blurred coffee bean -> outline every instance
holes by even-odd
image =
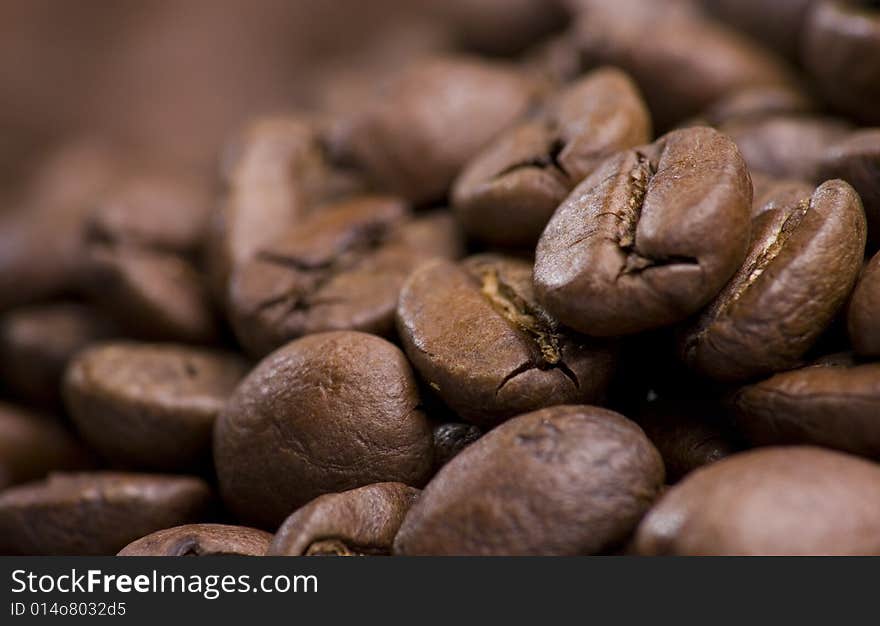
[[[61,423],[49,417],[31,412],[25,409],[0,402],[0,492],[10,486],[39,479],[53,471],[88,469],[94,465],[94,460],[91,455]]]
[[[435,473],[468,446],[478,440],[484,432],[478,427],[470,424],[451,422],[437,424],[433,429],[433,446],[434,468]]]
[[[782,116],[797,116],[813,113],[816,105],[804,91],[787,84],[747,87],[723,97],[714,103],[700,115],[701,119],[711,126],[722,128],[735,124]]]
[[[377,482],[396,481],[420,487],[431,471],[432,436],[429,424],[421,409],[416,381],[404,354],[394,345],[378,337],[358,332],[333,332],[308,336],[290,343],[265,358],[240,384],[217,420],[214,436],[214,457],[224,502],[240,519],[268,527],[275,527],[294,510],[322,494],[342,491]]]
[[[536,250],[535,283],[538,300],[563,323],[587,335],[604,336],[631,334],[679,322],[698,311],[719,292],[743,261],[748,247],[752,189],[747,168],[734,143],[710,128],[699,127],[671,132],[651,145],[623,152],[607,161],[573,191],[550,220]]]
[[[863,356],[870,357],[880,357],[880,252],[868,262],[864,268],[852,296],[848,311],[848,324],[849,336],[856,352]]]
[[[663,459],[668,483],[673,484],[699,468],[718,461],[737,452],[741,446],[734,433],[723,424],[723,410],[720,406],[685,398],[659,399],[649,403],[638,411],[634,419],[655,446]]]
[[[875,0],[816,0],[806,22],[803,38],[803,64],[825,97],[837,110],[853,117],[866,124],[880,124],[880,109],[875,105],[880,98],[880,8]]]
[[[827,328],[846,301],[857,279],[864,255],[866,225],[860,200],[851,186],[842,181],[829,181],[821,186],[810,196],[784,196],[782,202],[758,214],[753,221],[753,238],[748,256],[737,274],[683,337],[681,351],[688,365],[703,375],[723,381],[745,380],[794,367]]]
[[[754,37],[767,46],[776,50],[793,61],[799,61],[804,24],[810,8],[817,0],[701,0],[702,4],[717,17]]]
[[[134,540],[157,530],[196,521],[209,513],[212,498],[210,488],[200,478],[102,472],[96,473],[53,474],[43,481],[11,488],[0,493],[0,554],[37,555],[113,555]]]
[[[531,266],[528,262],[494,255],[470,257],[460,264],[439,261],[424,265],[410,276],[401,293],[398,311],[398,331],[405,351],[421,377],[458,416],[479,426],[492,427],[515,415],[561,403],[597,402],[602,399],[615,369],[616,359],[614,345],[584,338],[567,330],[538,305],[534,297]]]
[[[118,342],[86,349],[73,360],[66,374],[64,389],[66,402],[72,418],[83,438],[100,454],[118,466],[145,470],[174,471],[204,468],[210,462],[211,440],[214,421],[241,378],[247,373],[248,365],[236,355],[175,345]]]
[[[868,249],[873,252],[880,248],[880,129],[873,128],[855,131],[827,149],[821,159],[818,174],[820,179],[840,178],[851,184],[859,194],[862,200],[868,222]]]
[[[641,0],[579,0],[581,10],[576,26],[577,43],[585,66],[614,65],[631,74],[645,95],[658,129],[665,130],[701,112],[724,97],[749,87],[792,84],[788,68],[775,56],[733,30],[700,14],[691,3],[672,0],[645,1]]]
[[[112,148],[99,140],[82,139],[60,146],[47,155],[22,192],[21,206],[0,216],[0,310],[77,291],[81,285],[85,258],[82,242],[82,227],[95,202],[108,187],[122,166]]]
[[[415,62],[391,79],[365,106],[349,137],[350,149],[355,157],[381,186],[418,204],[444,199],[449,186],[466,163],[535,104],[541,86],[526,73],[511,65],[465,57],[446,57]]]
[[[357,191],[362,187],[358,174],[341,161],[334,147],[334,126],[326,120],[291,115],[286,117],[261,118],[252,122],[229,143],[224,152],[221,165],[223,196],[210,221],[207,242],[207,264],[214,292],[218,300],[225,303],[228,279],[234,270],[253,256],[259,249],[324,203],[339,199]]]
[[[821,162],[829,146],[848,136],[852,127],[846,122],[836,118],[785,115],[734,121],[725,125],[721,128],[738,146],[751,171],[758,172],[779,178],[791,178],[803,180],[818,181]]]
[[[92,307],[77,302],[59,302],[18,308],[0,315],[0,380],[18,397],[34,405],[55,409],[61,406],[60,388],[62,376],[69,361],[77,352],[91,344],[117,336],[119,332],[117,327]]]
[[[420,491],[401,483],[388,482],[369,485],[345,492],[322,495],[299,509],[286,519],[277,532],[268,550],[268,556],[369,556],[390,555],[394,539],[407,512],[419,496]]]
[[[189,524],[154,532],[129,544],[119,552],[117,556],[164,556],[168,557],[205,556],[264,556],[272,538],[270,533],[253,528],[215,524]]]
[[[197,183],[144,173],[121,181],[103,195],[88,221],[85,234],[88,254],[87,286],[95,301],[132,335],[146,339],[208,343],[217,338],[218,330],[205,279],[196,262],[200,252],[208,214],[207,199]]]
[[[841,453],[808,447],[770,448],[738,454],[695,472],[666,493],[641,523],[635,541],[635,551],[642,555],[870,555],[880,553],[880,466]]]
[[[461,255],[463,246],[454,221],[446,212],[413,219],[404,202],[392,197],[360,196],[350,200],[327,206],[261,247],[252,260],[244,264],[234,274],[230,286],[228,310],[239,342],[253,355],[262,356],[291,340],[306,334],[335,330],[357,330],[390,336],[394,328],[394,314],[402,284],[411,271],[420,264],[435,257],[453,259]]]
[[[862,364],[857,362],[841,363],[831,361],[775,375],[769,379],[743,388],[734,395],[731,402],[736,415],[737,428],[755,445],[806,444],[819,445],[876,459],[880,458],[880,424],[876,421],[880,409],[880,363]]]
[[[616,413],[592,407],[560,406],[520,416],[489,432],[446,465],[428,485],[408,513],[393,544],[396,555],[595,555],[615,548],[630,534],[663,486],[664,471],[661,457],[638,426]]]
[[[556,208],[576,185],[616,152],[649,142],[651,138],[650,116],[635,85],[625,74],[616,69],[606,68],[593,72],[562,90],[550,99],[539,114],[503,134],[466,166],[453,188],[453,205],[465,231],[474,238],[498,246],[529,247],[534,245]]]

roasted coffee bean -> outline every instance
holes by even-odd
[[[117,327],[92,307],[74,302],[62,302],[55,304],[32,305],[12,310],[0,317],[0,379],[18,397],[32,404],[54,409],[61,406],[60,388],[62,376],[69,361],[77,352],[90,344],[116,336],[119,332]]]
[[[834,118],[780,115],[754,119],[736,120],[721,127],[722,131],[732,138],[739,148],[751,171],[765,174],[778,178],[789,178],[814,181],[818,179],[822,159],[830,145],[849,135],[851,128],[847,122]]]
[[[57,421],[46,416],[35,414],[22,408],[0,402],[0,492],[10,486],[39,479],[53,471],[88,469],[94,464],[91,454]]]
[[[117,465],[136,469],[174,471],[204,467],[210,459],[211,440],[214,421],[239,381],[247,373],[247,364],[235,355],[184,346],[120,342],[90,348],[82,352],[72,361],[65,378],[65,399],[72,418],[83,437],[94,449]]]
[[[507,65],[463,57],[449,57],[419,61],[409,66],[391,80],[364,109],[355,122],[349,139],[352,153],[380,185],[416,203],[442,199],[463,166],[491,141],[526,112],[539,95],[539,85],[525,73]]]
[[[471,424],[449,422],[436,425],[433,429],[433,441],[434,473],[446,464],[468,446],[478,440],[483,434],[481,429]]]
[[[260,249],[254,258],[232,276],[228,308],[235,331],[242,345],[252,354],[262,356],[293,339],[311,333],[335,330],[357,330],[389,336],[393,333],[394,315],[401,286],[409,273],[420,264],[434,257],[456,258],[462,254],[462,244],[453,219],[445,212],[418,219],[412,219],[404,203],[395,198],[364,196],[324,208]]]
[[[685,361],[699,373],[720,380],[744,380],[794,367],[827,328],[846,301],[858,277],[865,249],[865,216],[857,193],[844,181],[829,181],[817,189],[812,196],[786,196],[783,202],[761,212],[754,220],[752,244],[748,257],[739,272],[684,336],[681,350]]]
[[[766,118],[785,116],[790,117],[812,113],[817,105],[801,90],[785,83],[778,85],[761,85],[754,87],[747,87],[723,97],[702,113],[700,117],[706,124],[716,127],[723,127],[747,123]]]
[[[292,511],[320,495],[385,481],[397,481],[419,486],[428,478],[432,460],[432,439],[430,426],[421,409],[415,377],[401,350],[379,337],[357,332],[333,332],[307,336],[289,344],[268,356],[241,382],[215,424],[214,455],[222,494],[228,507],[242,519],[267,527],[275,527]]]
[[[699,373],[723,381],[745,380],[796,366],[841,309],[855,284],[864,256],[866,225],[858,194],[844,181],[829,181],[818,188],[812,196],[787,196],[784,203],[763,211],[754,218],[753,238],[748,257],[739,272],[684,336],[681,348],[684,360]]]
[[[783,210],[800,202],[805,198],[811,197],[817,187],[811,183],[794,179],[780,179],[757,173],[752,173],[754,189],[754,196],[752,216],[752,220],[762,213],[769,210]]]
[[[197,185],[168,176],[141,174],[119,183],[104,195],[88,222],[86,232],[88,251],[87,284],[95,300],[133,335],[144,339],[207,343],[217,338],[218,330],[209,295],[202,273],[193,259],[198,255],[205,232],[208,209],[206,198]]]
[[[648,2],[641,0],[579,0],[581,8],[576,25],[576,41],[586,66],[614,65],[631,74],[645,95],[658,129],[668,129],[683,120],[696,115],[724,97],[749,87],[792,83],[788,69],[776,57],[722,24],[706,18],[698,13],[690,2],[663,0]]]
[[[0,216],[0,310],[76,291],[81,286],[84,268],[82,233],[83,224],[97,199],[108,187],[121,167],[113,150],[102,142],[94,140],[82,140],[61,147],[48,156],[35,173],[23,192],[22,205]]]
[[[441,3],[432,3],[431,10],[450,22],[457,40],[467,49],[491,55],[508,55],[517,53],[564,26],[567,20],[567,14],[558,0],[448,0]]]
[[[663,458],[667,481],[674,484],[698,468],[714,463],[735,453],[742,446],[735,435],[723,422],[723,408],[703,402],[677,399],[671,400],[659,399],[649,403],[638,412],[634,420],[644,431]]]
[[[746,166],[733,143],[713,129],[698,127],[672,132],[651,145],[627,151],[609,159],[573,191],[550,221],[536,249],[535,282],[538,300],[563,323],[583,333],[596,336],[632,334],[682,321],[708,303],[723,287],[743,261],[748,247],[752,186]]]
[[[285,520],[276,534],[268,550],[269,556],[367,556],[390,555],[394,539],[407,512],[419,496],[420,491],[401,483],[388,482],[369,485],[345,492],[322,495],[298,510]]]
[[[719,18],[757,38],[765,45],[783,54],[794,62],[800,59],[801,41],[805,22],[810,8],[816,0],[701,0],[702,4]]]
[[[828,149],[820,160],[819,177],[825,180],[839,178],[851,184],[859,194],[862,200],[868,222],[868,234],[869,248],[872,253],[880,247],[880,129],[866,129],[854,132]]]
[[[501,246],[533,246],[555,210],[573,188],[606,159],[619,151],[651,141],[650,116],[636,87],[626,75],[615,69],[607,68],[595,71],[564,89],[551,99],[540,114],[503,134],[468,165],[453,188],[453,203],[457,215],[467,233],[478,240]]]
[[[225,302],[228,279],[234,269],[251,258],[259,249],[324,203],[340,199],[361,190],[363,185],[357,172],[347,166],[335,149],[335,126],[327,121],[298,116],[257,119],[231,141],[223,156],[221,176],[224,186],[224,196],[209,225],[207,245],[207,264],[214,292],[220,301]]]
[[[812,444],[836,449],[880,460],[880,425],[877,420],[880,409],[880,363],[861,364],[856,362],[846,363],[820,363],[801,369],[778,374],[767,380],[743,388],[734,395],[731,402],[736,415],[738,429],[755,445]]]
[[[432,480],[407,515],[394,542],[394,553],[408,555],[573,555],[598,554],[615,548],[628,537],[661,489],[665,473],[660,455],[638,426],[618,414],[603,409],[581,406],[560,406],[520,416],[492,430],[446,465]]]
[[[854,117],[867,124],[880,124],[880,111],[875,103],[880,99],[880,7],[875,0],[816,0],[807,20],[803,35],[803,64],[828,101],[840,111]]]
[[[858,282],[849,305],[848,314],[848,324],[849,336],[856,351],[861,355],[869,357],[880,357],[880,252],[865,266]]]
[[[132,542],[120,551],[117,556],[161,556],[174,557],[197,556],[264,556],[273,536],[265,531],[246,527],[215,524],[190,524],[158,531]]]
[[[636,553],[647,555],[880,555],[880,468],[875,464],[837,452],[807,447],[765,449],[738,454],[695,472],[667,492],[641,523],[635,541]]]
[[[424,265],[410,276],[401,293],[398,311],[398,329],[404,349],[422,378],[458,416],[477,425],[491,427],[515,415],[560,403],[598,402],[603,397],[615,369],[615,351],[612,345],[581,337],[563,328],[536,303],[533,291],[531,266],[528,262],[500,256],[473,256],[460,264],[439,261]]]
[[[198,478],[105,472],[99,473],[53,474],[44,481],[11,488],[0,493],[0,554],[43,555],[112,555],[134,540],[157,530],[196,521],[208,513],[211,505],[211,491],[207,484]]]

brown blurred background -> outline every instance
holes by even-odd
[[[452,48],[500,54],[513,53],[561,25],[562,15],[552,0],[116,0],[0,0],[0,180],[11,184],[26,171],[31,159],[61,139],[84,132],[98,132],[175,166],[200,169],[212,167],[219,145],[246,117],[301,107],[345,107],[364,84],[380,80],[382,73],[421,54]]]

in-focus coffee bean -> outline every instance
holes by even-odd
[[[747,255],[752,188],[747,169],[735,145],[721,133],[703,126],[672,132],[651,145],[623,152],[607,161],[573,191],[552,218],[536,247],[535,283],[538,300],[563,323],[583,333],[596,336],[632,334],[682,321],[708,303],[732,276]]]
[[[625,541],[662,488],[665,471],[659,454],[638,426],[614,412],[587,406],[559,406],[520,416],[494,429],[459,454],[437,474],[408,513],[394,542],[395,554],[412,555],[580,555],[606,553]]]
[[[426,264],[412,274],[402,289],[398,311],[398,329],[404,349],[423,380],[460,417],[481,426],[491,427],[515,415],[563,402],[576,403],[601,401],[617,365],[613,344],[585,338],[567,330],[536,303],[533,290],[531,265],[526,261],[495,255],[473,256],[459,264],[441,260]]]
[[[865,357],[880,357],[880,253],[877,253],[865,267],[853,293],[848,310],[848,322],[849,336],[856,352]]]
[[[355,332],[332,332],[307,336],[288,344],[267,357],[240,383],[217,421],[214,436],[214,456],[222,495],[227,507],[241,519],[262,527],[274,528],[292,512],[321,494],[343,491],[368,484],[392,481],[419,486],[427,480],[432,464],[432,438],[430,424],[421,409],[416,379],[403,353],[392,344],[376,336]]]
[[[764,381],[744,387],[735,393],[731,401],[738,429],[755,445],[813,444],[836,449],[880,460],[880,424],[876,418],[880,413],[880,363],[863,363],[837,359],[797,370],[780,373]]]
[[[322,495],[298,510],[285,520],[276,534],[268,550],[269,556],[364,556],[390,555],[394,539],[407,512],[419,496],[419,490],[401,483],[387,482],[369,485],[345,492]]]
[[[857,193],[844,181],[828,181],[809,196],[800,197],[786,195],[782,202],[754,217],[752,249],[739,272],[684,336],[681,348],[684,360],[699,373],[723,381],[745,380],[796,366],[831,322],[844,304],[858,276],[864,254],[866,230],[864,213]]]
[[[641,523],[635,540],[635,551],[642,555],[755,555],[877,555],[880,551],[880,466],[842,453],[807,447],[767,448],[739,454],[697,471],[667,492]]]

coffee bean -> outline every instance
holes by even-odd
[[[434,257],[457,258],[461,253],[461,243],[455,224],[446,213],[413,220],[404,203],[392,197],[364,196],[327,207],[307,218],[272,242],[261,247],[253,260],[241,266],[231,280],[229,309],[236,333],[243,346],[254,355],[264,355],[294,338],[311,333],[335,330],[357,330],[390,336],[393,331],[395,310],[401,286],[407,275],[419,264]]]
[[[848,322],[849,336],[856,351],[860,354],[867,357],[880,357],[880,297],[880,252],[866,266],[863,271],[853,294],[848,311]]]
[[[119,184],[105,194],[87,224],[86,237],[88,252],[87,282],[93,297],[133,335],[144,339],[207,343],[216,339],[218,330],[206,285],[199,267],[195,262],[205,231],[208,206],[201,190],[187,182],[164,176],[141,174]]]
[[[489,432],[447,464],[429,484],[408,513],[393,545],[396,555],[573,555],[596,554],[612,549],[625,540],[660,491],[664,474],[661,457],[638,426],[616,413],[592,407],[565,406],[549,408],[515,418]]]
[[[478,440],[483,434],[482,430],[475,425],[461,423],[449,422],[436,425],[433,429],[433,441],[434,473],[446,464],[468,446]]]
[[[400,483],[388,482],[369,485],[345,492],[322,495],[298,510],[285,520],[272,541],[267,554],[271,556],[357,556],[390,555],[394,538],[407,512],[419,496],[419,490]]]
[[[778,178],[789,178],[814,181],[818,180],[821,162],[829,146],[849,135],[851,128],[849,123],[833,118],[782,115],[756,119],[736,120],[722,126],[721,130],[730,136],[738,146],[751,171],[759,172]]]
[[[626,0],[578,0],[581,8],[575,28],[576,41],[586,66],[611,65],[619,67],[633,76],[646,98],[658,129],[669,129],[679,122],[697,114],[729,95],[751,86],[792,84],[788,68],[776,57],[722,24],[706,18],[698,13],[691,2]]]
[[[607,161],[573,191],[549,222],[536,250],[535,283],[538,300],[563,323],[592,336],[609,336],[631,334],[679,322],[700,309],[712,299],[735,272],[745,257],[749,236],[748,222],[753,191],[746,166],[732,142],[712,129],[699,127],[675,131],[648,146],[621,153]]]
[[[432,440],[430,426],[421,410],[415,378],[403,354],[394,345],[376,336],[355,332],[333,332],[308,336],[288,344],[267,357],[239,385],[215,424],[214,455],[222,494],[228,507],[242,519],[267,527],[277,526],[292,511],[320,495],[350,489],[377,482],[396,481],[418,486],[426,480],[431,467]]]
[[[596,402],[605,394],[615,367],[615,353],[613,346],[581,337],[563,328],[536,303],[533,291],[531,266],[528,262],[500,256],[474,256],[459,264],[441,260],[424,265],[411,275],[402,289],[398,311],[398,329],[404,349],[422,378],[458,416],[479,425],[491,427],[515,415],[564,402]]]
[[[86,441],[106,458],[118,465],[135,469],[173,471],[203,468],[209,461],[213,425],[227,398],[247,371],[247,364],[235,355],[175,345],[143,344],[120,342],[90,348],[82,352],[72,361],[65,378],[65,397],[72,419]]]
[[[867,555],[880,553],[880,469],[877,465],[841,453],[806,447],[766,449],[739,454],[697,471],[667,492],[640,524],[635,543],[636,553],[643,555]]]
[[[747,126],[765,118],[791,117],[809,114],[815,112],[816,104],[800,89],[788,84],[749,86],[727,95],[715,102],[699,116],[706,125],[722,128],[733,127],[740,125]]]
[[[758,39],[765,45],[778,51],[793,61],[799,61],[804,24],[811,6],[816,0],[701,0],[703,5],[718,17]]]
[[[219,300],[225,301],[228,280],[233,270],[252,257],[260,248],[321,205],[360,191],[363,185],[357,172],[348,167],[334,149],[335,128],[331,122],[299,116],[261,118],[250,124],[229,143],[223,156],[221,176],[224,186],[224,198],[210,220],[207,244],[207,262],[213,289]]]
[[[91,455],[61,423],[49,417],[31,412],[25,409],[0,402],[0,491],[14,485],[42,478],[51,471],[89,469],[95,463]]]
[[[650,116],[635,85],[625,74],[616,69],[604,68],[593,72],[562,90],[551,99],[540,114],[503,134],[467,166],[453,188],[453,205],[466,232],[477,239],[499,246],[533,246],[556,208],[574,187],[606,159],[615,153],[650,141],[651,127]]]
[[[880,124],[880,112],[875,105],[880,96],[880,11],[875,0],[816,0],[807,20],[803,35],[803,64],[828,101],[839,110],[868,124]]]
[[[166,556],[171,557],[194,556],[264,556],[273,536],[268,532],[246,527],[215,524],[189,524],[154,532],[129,544],[119,552],[117,556]]]
[[[442,199],[451,183],[464,165],[491,141],[524,114],[538,97],[539,86],[528,75],[508,65],[464,57],[445,57],[415,62],[392,79],[365,108],[355,124],[350,139],[352,153],[380,185],[416,203]]]
[[[26,306],[8,312],[0,317],[0,379],[18,397],[34,405],[55,409],[61,406],[60,390],[63,373],[69,361],[77,352],[90,344],[117,336],[119,329],[102,314],[89,306],[73,302],[56,303]]]
[[[839,364],[833,363],[817,365],[779,374],[767,380],[745,387],[737,392],[732,400],[738,427],[754,445],[811,444],[832,448],[876,459],[880,457],[880,429],[876,417],[880,408],[880,363],[861,363]]]
[[[840,178],[851,184],[859,194],[864,206],[868,223],[868,232],[869,248],[872,252],[880,248],[880,129],[864,129],[852,133],[842,140],[827,149],[820,162],[819,173],[820,178],[829,179]]]
[[[43,555],[113,555],[133,540],[160,529],[195,521],[208,513],[211,502],[211,490],[202,480],[186,477],[101,472],[103,473],[53,474],[44,481],[11,488],[0,493],[0,554]]]
[[[806,198],[811,197],[815,190],[815,185],[811,183],[794,179],[781,179],[757,173],[752,173],[754,188],[754,196],[752,216],[752,220],[765,211],[774,210],[785,210],[785,207],[789,207],[797,204]]]
[[[0,215],[0,310],[74,292],[80,285],[83,277],[85,259],[82,242],[83,224],[98,198],[106,190],[121,167],[113,149],[101,141],[83,139],[60,147],[48,156],[35,173],[23,192],[20,207]]]
[[[796,366],[843,306],[858,276],[865,248],[865,218],[858,195],[844,181],[830,181],[821,186],[810,196],[785,196],[785,202],[763,211],[754,218],[752,242],[748,257],[739,272],[684,336],[682,350],[684,360],[699,373],[723,381],[746,380]]]
[[[741,446],[736,437],[723,423],[723,408],[688,399],[675,398],[650,402],[638,412],[634,420],[644,431],[661,455],[666,469],[666,478],[669,483],[675,483],[699,468],[718,461],[735,453]]]

